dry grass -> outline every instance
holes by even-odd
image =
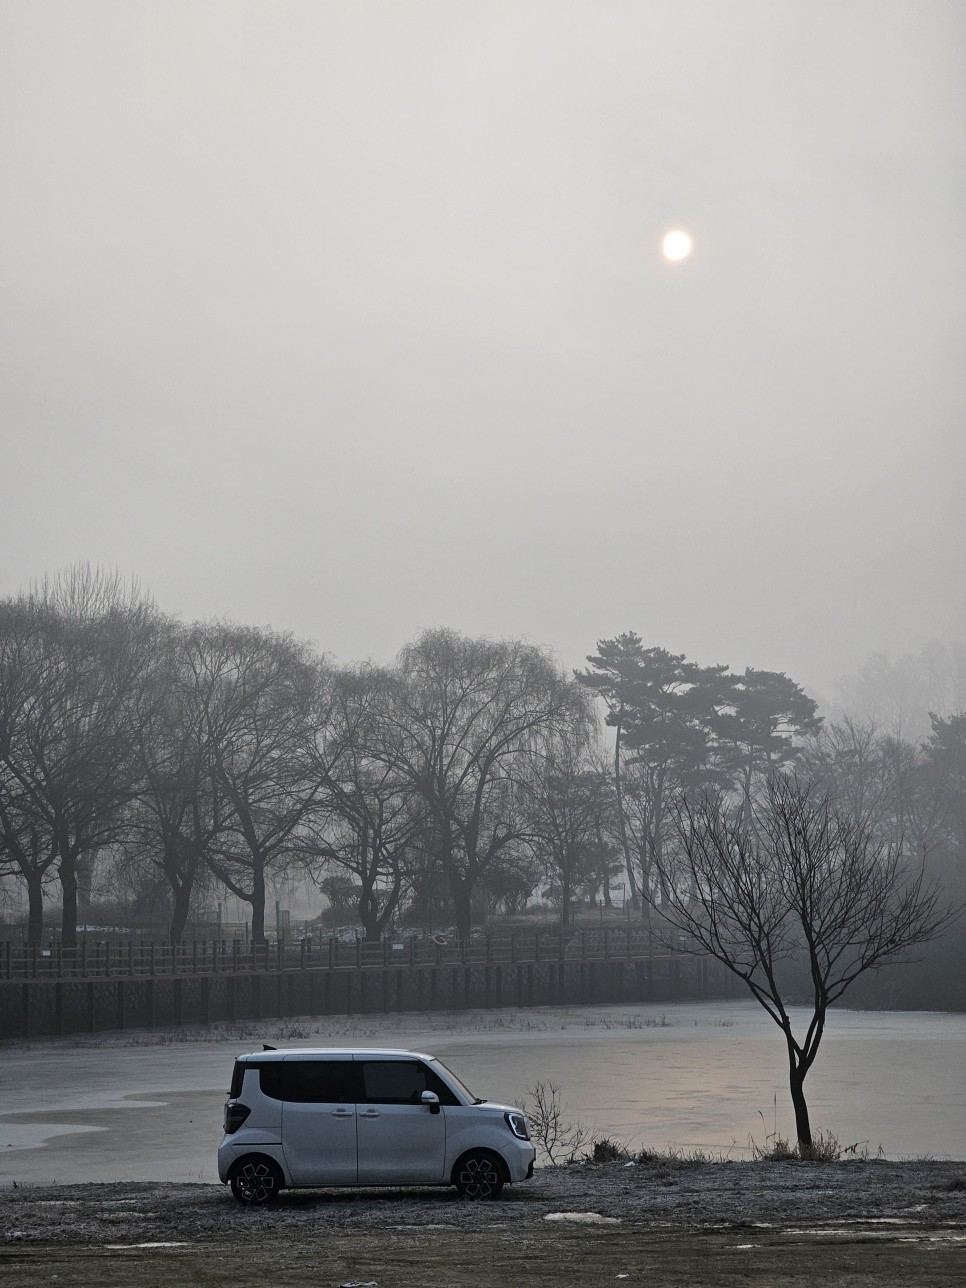
[[[779,1133],[770,1133],[761,1146],[750,1137],[750,1145],[753,1159],[757,1161],[796,1161],[819,1163],[828,1163],[856,1159],[864,1161],[885,1156],[881,1144],[875,1154],[870,1151],[868,1142],[857,1142],[843,1146],[833,1132],[819,1130],[813,1134],[811,1146],[803,1149],[800,1143],[793,1145]]]

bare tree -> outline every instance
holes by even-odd
[[[193,628],[185,648],[190,681],[189,707],[206,746],[212,780],[221,802],[221,825],[207,847],[207,862],[217,877],[235,895],[252,906],[252,937],[257,943],[265,940],[265,907],[269,879],[294,860],[298,833],[322,785],[313,769],[313,743],[326,683],[323,665],[308,647],[287,636],[269,630],[213,623]]]
[[[316,738],[316,767],[322,786],[303,828],[301,846],[314,880],[321,886],[325,880],[323,863],[334,865],[352,880],[357,912],[367,940],[378,941],[392,921],[403,893],[409,853],[425,823],[425,808],[410,779],[391,760],[377,754],[388,705],[394,700],[395,688],[385,670],[365,665],[340,671],[334,678],[330,718]]]
[[[574,898],[578,891],[597,885],[602,866],[606,869],[615,851],[604,839],[606,827],[615,813],[613,788],[608,768],[588,755],[585,748],[575,741],[555,740],[539,763],[526,787],[529,803],[530,844],[559,902],[562,927],[571,926]]]
[[[931,757],[927,747],[915,745],[898,736],[884,735],[881,744],[881,767],[885,796],[885,815],[893,838],[902,836],[917,854],[930,855],[942,848],[943,818],[944,813],[942,783],[932,771]]]
[[[43,931],[44,889],[56,874],[57,848],[51,829],[34,808],[29,785],[22,782],[26,769],[24,758],[25,713],[33,701],[36,682],[36,655],[40,645],[41,622],[22,600],[0,602],[0,874],[14,876],[26,887],[28,901],[27,941],[35,945],[40,943]]]
[[[540,1149],[551,1166],[574,1162],[580,1150],[590,1137],[583,1124],[566,1119],[566,1109],[559,1086],[549,1081],[538,1081],[528,1089],[521,1103],[529,1119],[531,1135],[536,1147]]]
[[[158,692],[152,679],[163,618],[137,586],[127,586],[119,577],[80,566],[44,583],[6,607],[0,703],[0,769],[6,801],[13,801],[35,844],[32,869],[54,850],[62,898],[62,942],[68,947],[76,945],[79,870],[114,841],[137,787],[137,764],[132,753],[135,731]]]
[[[25,885],[28,898],[27,944],[39,945],[43,934],[44,889],[54,877],[57,851],[50,829],[37,819],[15,781],[0,768],[0,876],[13,876]]]
[[[915,654],[909,653],[896,657],[880,652],[870,654],[856,673],[840,678],[833,686],[841,709],[861,718],[873,718],[889,736],[909,740],[914,745],[930,737],[931,712],[946,718],[966,709],[966,640],[947,644],[934,640],[923,645]]]
[[[813,782],[819,783],[849,816],[881,830],[887,811],[888,782],[884,767],[885,741],[876,722],[871,719],[854,719],[846,714],[841,720],[824,723],[800,751],[800,766]]]
[[[900,957],[910,948],[936,936],[958,912],[941,905],[938,887],[925,881],[923,868],[909,863],[901,849],[875,839],[866,821],[853,819],[810,785],[780,774],[771,778],[763,795],[754,802],[750,826],[745,802],[732,809],[711,795],[680,802],[677,849],[665,858],[663,876],[667,894],[660,910],[667,922],[740,978],[783,1033],[787,1050],[790,1088],[800,1155],[809,1158],[814,1147],[803,1083],[817,1056],[829,1009],[861,974]],[[797,964],[806,968],[811,998],[804,1033],[795,1034],[787,998]]]
[[[938,838],[961,887],[966,881],[966,712],[960,712],[945,719],[932,714],[932,735],[923,748],[923,785],[920,794],[936,802],[937,828]]]
[[[157,888],[166,889],[170,899],[169,943],[181,943],[194,894],[209,873],[205,861],[225,825],[223,794],[215,777],[207,722],[200,718],[193,672],[188,660],[193,632],[173,627],[165,639],[164,669],[158,671],[163,687],[161,699],[137,729],[136,752],[139,764],[139,789],[124,836],[128,866],[153,876]]]
[[[451,630],[429,630],[401,652],[398,674],[399,694],[387,718],[382,754],[404,774],[422,798],[431,819],[439,864],[448,881],[460,933],[469,933],[475,897],[485,886],[486,878],[527,835],[521,780],[548,737],[565,736],[588,719],[587,698],[574,681],[569,681],[544,651],[522,642],[467,638]]]

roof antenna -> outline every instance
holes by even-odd
[[[278,1049],[271,1045],[263,1043],[262,1047],[263,1051],[274,1051]]]

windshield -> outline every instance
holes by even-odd
[[[454,1073],[440,1060],[434,1058],[433,1063],[443,1072],[450,1083],[458,1093],[464,1097],[471,1103],[485,1103],[480,1098],[476,1097]]]

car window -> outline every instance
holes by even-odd
[[[415,1061],[387,1061],[362,1061],[364,1099],[371,1103],[418,1103],[421,1094],[427,1087],[425,1068]]]
[[[273,1062],[259,1067],[259,1085],[261,1093],[270,1099],[283,1100],[281,1080],[281,1073],[283,1066],[281,1062]]]
[[[239,1097],[242,1092],[243,1083],[246,1066],[244,1062],[236,1060],[233,1067],[231,1082],[229,1092],[229,1097],[234,1099]]]
[[[441,1104],[454,1105],[460,1103],[452,1092],[433,1071],[418,1060],[361,1061],[364,1100],[369,1103],[418,1104],[422,1091],[431,1090],[438,1096]]]
[[[277,1069],[278,1065],[274,1062],[264,1061],[238,1060],[235,1064],[230,1092],[231,1097],[237,1098],[243,1094],[243,1080],[246,1075],[254,1075],[263,1094],[269,1094],[265,1089],[265,1077],[271,1078],[271,1070]]]
[[[460,1100],[452,1090],[439,1076],[431,1066],[425,1066],[426,1087],[437,1094],[440,1104],[450,1106],[460,1105]],[[467,1097],[472,1101],[471,1095]]]
[[[481,1103],[478,1099],[453,1072],[450,1068],[437,1059],[433,1063],[445,1072],[448,1077],[463,1094],[467,1103]],[[435,1078],[439,1085],[445,1092],[448,1098],[444,1099],[443,1093],[439,1092],[441,1103],[450,1104],[460,1104],[459,1100],[450,1090],[437,1075],[436,1070],[430,1067],[430,1076]],[[431,1083],[432,1089],[438,1089]]]
[[[356,1099],[352,1061],[299,1060],[293,1061],[275,1062],[262,1068],[260,1085],[263,1094],[273,1099],[302,1103],[354,1103]]]

